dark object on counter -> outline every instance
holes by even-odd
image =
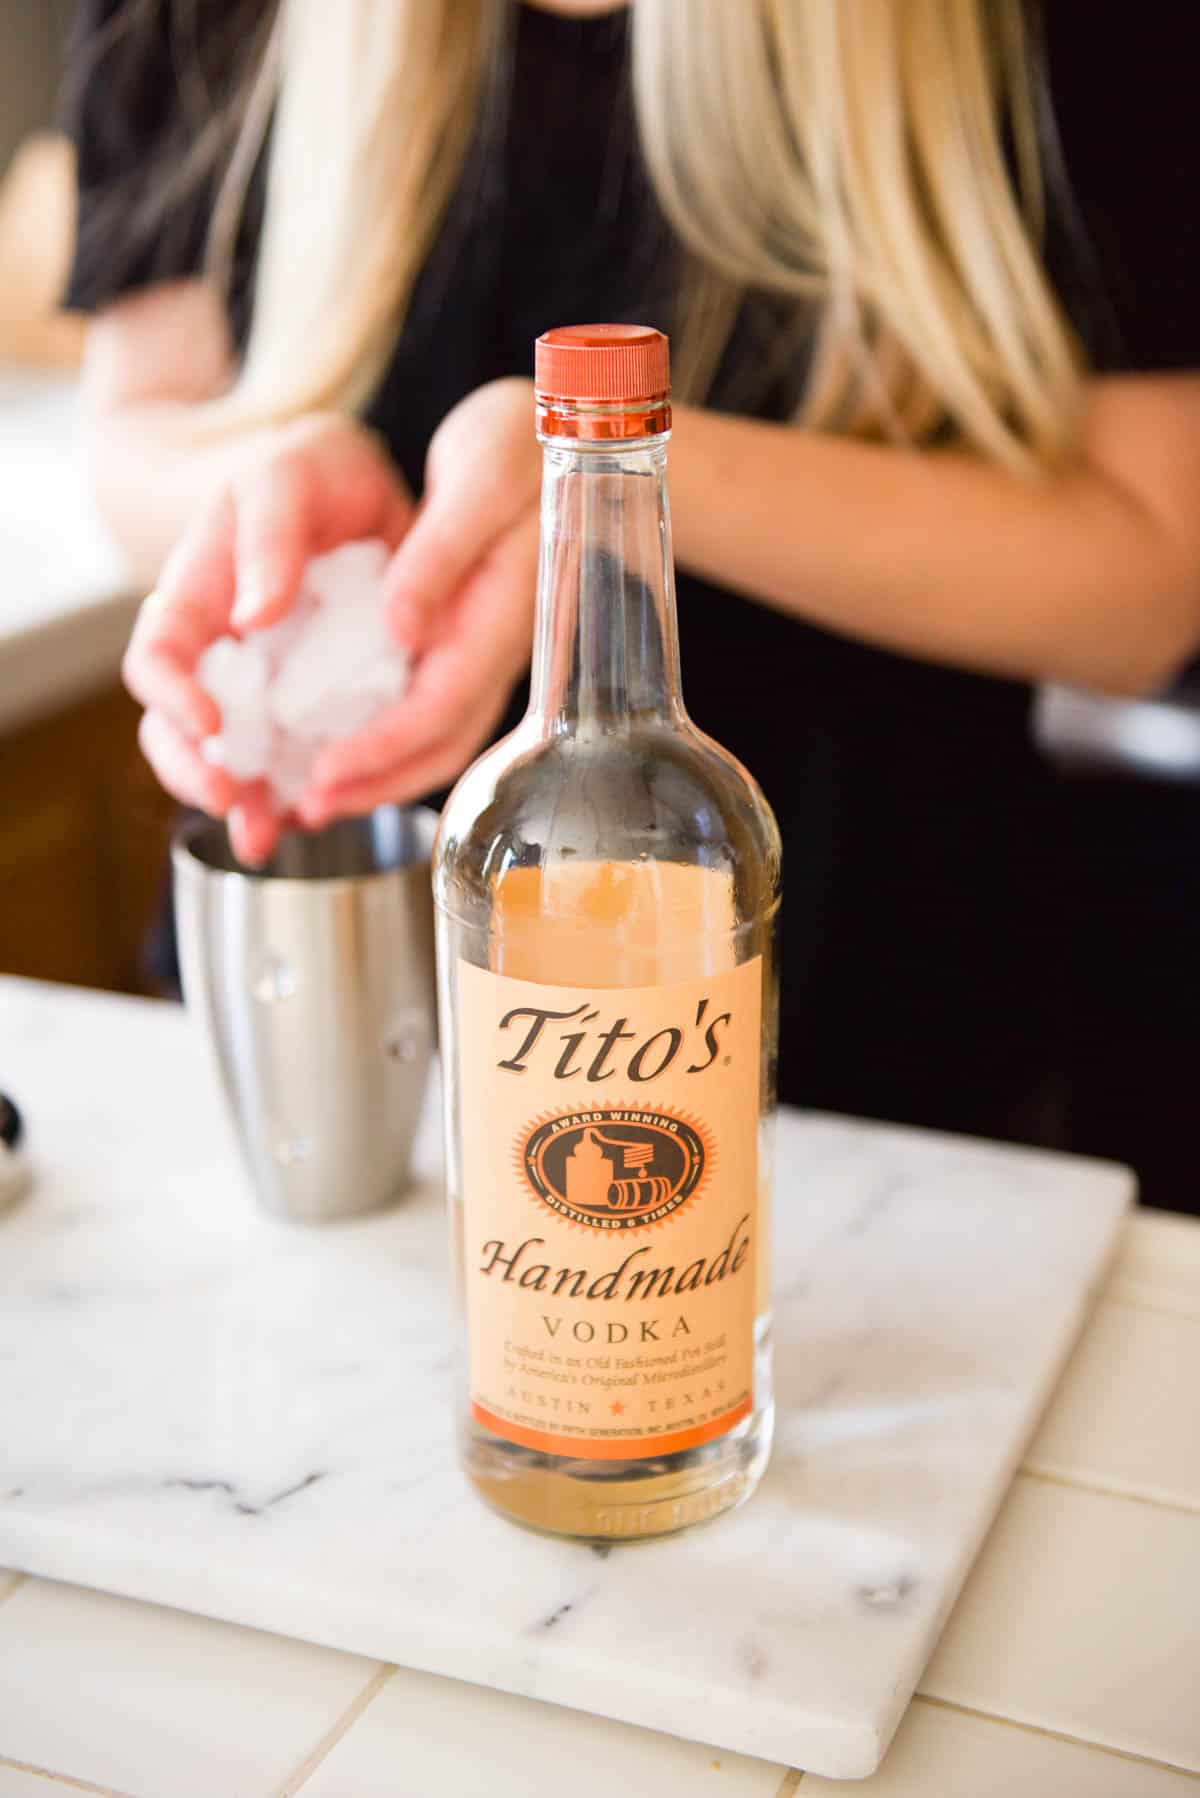
[[[0,1092],[0,1212],[4,1211],[26,1193],[30,1184],[30,1170],[26,1159],[19,1149],[24,1127],[22,1116],[15,1103],[4,1094]]]
[[[5,1094],[0,1091],[0,1140],[11,1149],[16,1149],[22,1137],[24,1128],[22,1116],[15,1103]]]

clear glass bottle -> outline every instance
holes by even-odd
[[[645,327],[596,326],[551,331],[537,345],[537,424],[544,451],[541,552],[531,703],[523,723],[464,774],[444,812],[435,861],[449,1206],[464,1350],[460,1358],[460,1432],[465,1472],[490,1505],[525,1525],[594,1542],[657,1536],[718,1514],[750,1494],[767,1464],[773,1420],[769,1338],[769,1229],[777,1006],[775,931],[780,891],[780,844],[773,816],[751,776],[689,721],[681,699],[666,474],[670,415],[666,337]]]

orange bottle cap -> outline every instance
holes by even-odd
[[[588,438],[625,438],[654,435],[669,429],[669,343],[665,334],[652,327],[626,324],[598,324],[557,327],[538,337],[535,348],[535,386],[539,429],[543,434]]]

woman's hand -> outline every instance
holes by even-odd
[[[282,828],[262,782],[242,783],[203,759],[199,743],[220,728],[219,707],[195,679],[198,659],[216,638],[270,625],[285,614],[296,596],[307,560],[357,538],[380,537],[395,550],[412,520],[413,505],[402,478],[377,440],[352,420],[322,414],[263,434],[247,446],[239,473],[195,520],[167,560],[157,586],[141,609],[122,668],[127,687],[146,708],[139,735],[143,751],[164,786],[181,800],[227,819],[235,854],[253,864],[267,858]]]
[[[383,802],[407,802],[454,779],[488,739],[530,654],[536,578],[541,457],[534,432],[532,382],[515,378],[493,382],[469,394],[443,421],[431,442],[427,460],[425,497],[388,570],[388,604],[393,633],[414,655],[413,681],[406,698],[367,731],[324,750],[316,765],[314,785],[298,807],[303,821],[314,828],[339,815],[364,812]]]

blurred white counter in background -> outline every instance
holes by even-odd
[[[1150,779],[1193,782],[1200,778],[1200,710],[1194,691],[1174,688],[1159,696],[1145,699],[1122,699],[1062,686],[1048,686],[1039,691],[1034,717],[1034,737],[1045,752],[1065,766],[1078,770],[1100,771]]]
[[[88,492],[77,441],[78,385],[77,377],[0,366],[0,734],[36,720],[115,680],[137,605],[118,553],[104,530]]]

